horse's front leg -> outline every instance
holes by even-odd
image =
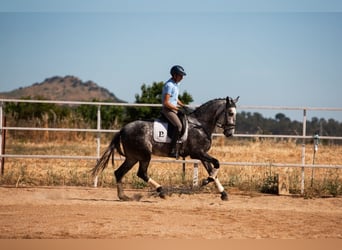
[[[219,169],[220,165],[218,160],[215,158],[205,153],[204,153],[197,159],[200,159],[205,168],[209,175],[209,177],[208,178],[203,180],[202,183],[202,185],[206,185],[214,181],[217,176]]]
[[[221,199],[224,200],[228,200],[228,195],[227,193],[224,189],[224,188],[220,182],[218,178],[219,177],[215,177],[214,181],[217,188],[221,195]]]
[[[224,200],[228,200],[228,195],[225,191],[217,176],[219,169],[220,165],[218,160],[216,158],[212,157],[207,154],[206,154],[200,159],[202,163],[207,171],[209,175],[208,178],[203,180],[202,182],[202,186],[209,184],[210,182],[214,182],[217,188],[221,195],[221,199]]]

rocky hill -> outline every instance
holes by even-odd
[[[40,98],[51,100],[76,101],[91,101],[95,99],[101,101],[124,102],[116,97],[113,93],[91,81],[82,82],[79,78],[72,76],[68,76],[62,77],[56,76],[46,79],[40,83],[35,83],[30,86],[26,87],[22,87],[9,92],[4,92],[0,93],[0,98],[10,98],[15,99],[26,98],[30,97],[31,99]]]

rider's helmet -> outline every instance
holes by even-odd
[[[172,67],[170,71],[170,73],[173,77],[174,74],[178,74],[183,76],[187,75],[186,74],[183,67],[179,65],[176,65]]]

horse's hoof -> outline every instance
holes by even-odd
[[[201,186],[205,186],[210,183],[209,182],[207,179],[203,179],[201,185]]]
[[[158,189],[157,187],[157,192],[159,193],[159,197],[163,199],[166,199],[166,194],[162,188],[163,187],[159,187]]]
[[[133,196],[133,200],[136,201],[140,201],[142,199],[143,195],[141,194],[134,194]]]
[[[208,179],[203,179],[202,182],[201,186],[205,186],[214,181],[215,180],[211,177],[206,178]]]
[[[221,194],[221,200],[226,201],[228,201],[228,195],[224,190]]]
[[[166,199],[166,194],[164,192],[160,192],[159,195],[160,198],[165,199]]]
[[[120,201],[132,201],[132,198],[129,197],[125,195],[119,197]]]

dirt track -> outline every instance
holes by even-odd
[[[218,194],[201,194],[185,195],[174,194],[165,200],[152,196],[148,192],[137,190],[127,192],[127,194],[141,193],[143,197],[140,201],[128,202],[117,201],[115,189],[69,187],[51,188],[1,188],[0,190],[0,238],[48,238],[52,239],[61,238],[144,239],[221,239],[274,238],[281,239],[285,238],[308,239],[318,238],[342,239],[342,198],[308,199],[281,196],[261,195],[250,196],[238,194],[230,194],[230,201],[221,201]]]

